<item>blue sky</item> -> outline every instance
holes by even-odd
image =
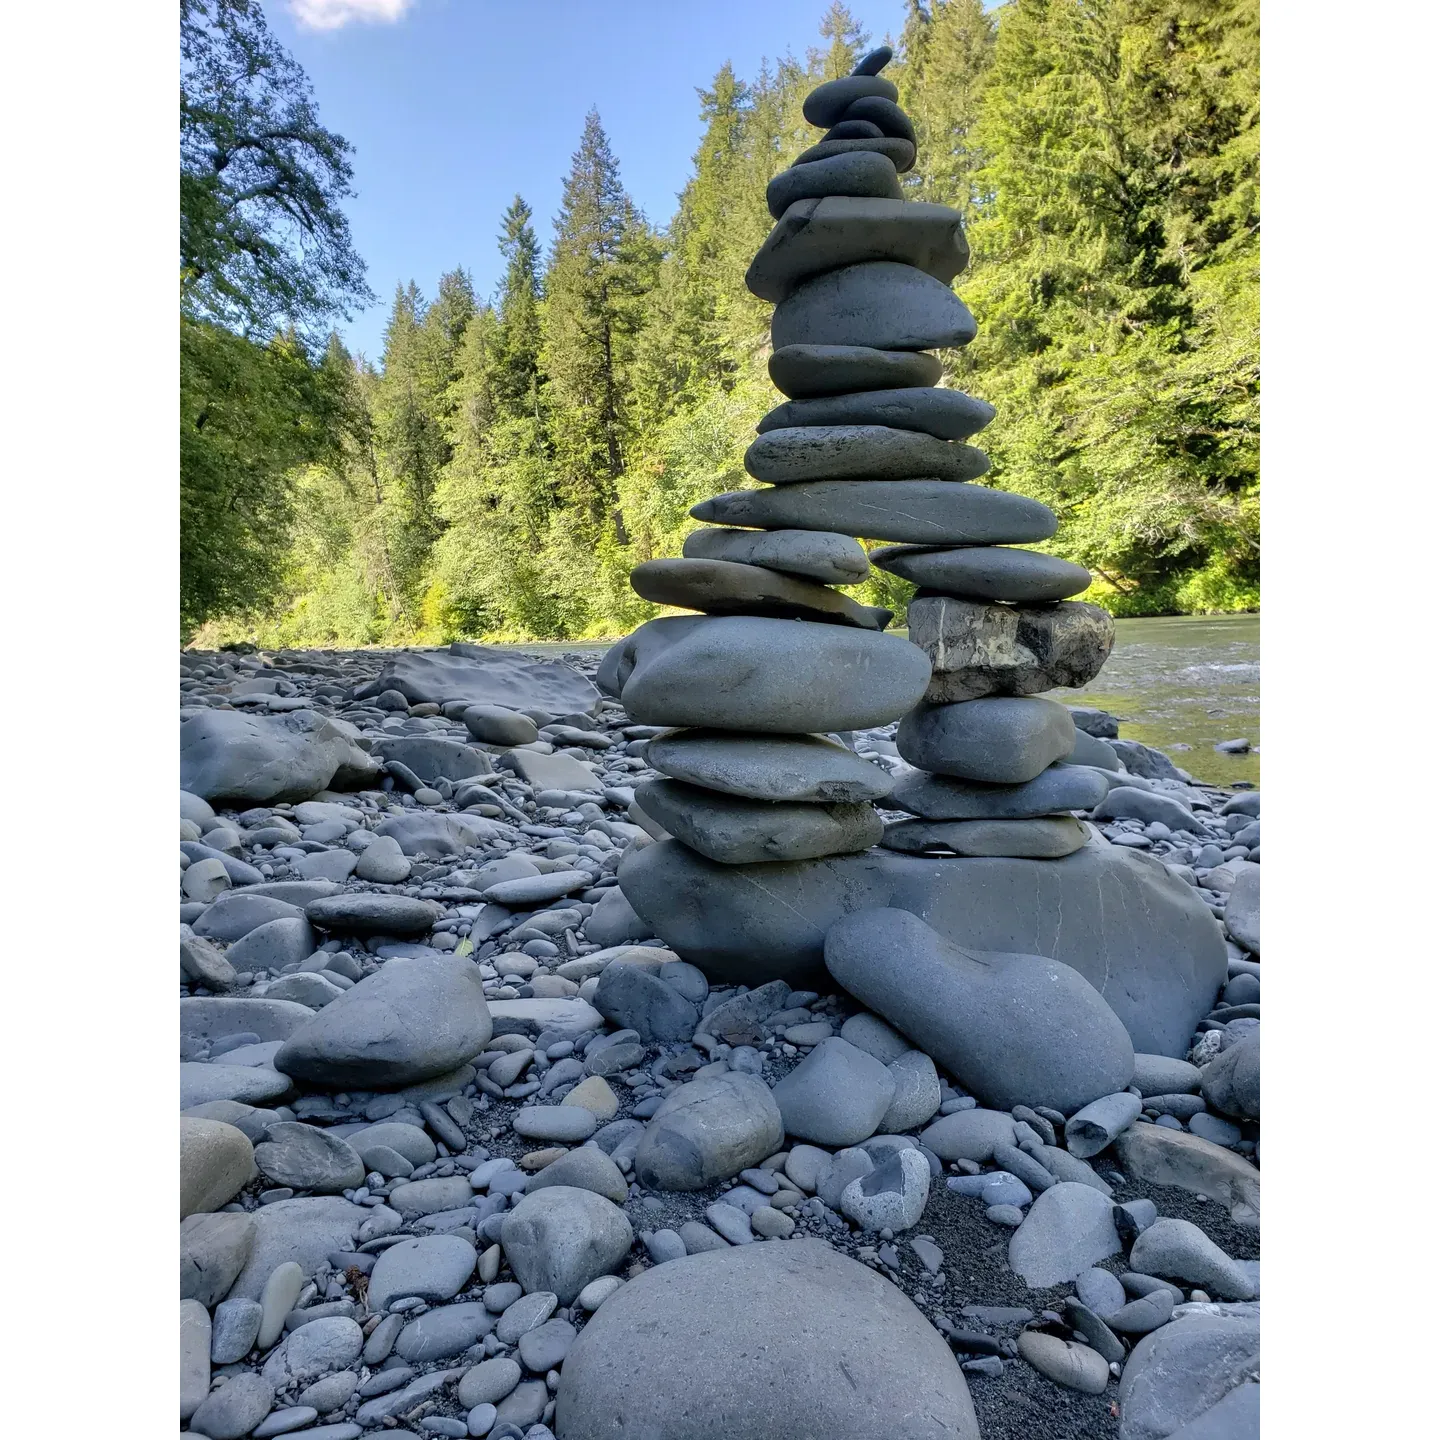
[[[311,77],[322,121],[353,142],[356,197],[347,204],[356,243],[380,302],[341,329],[351,347],[377,360],[395,284],[412,279],[431,297],[440,274],[460,263],[471,273],[481,297],[490,293],[501,272],[495,237],[501,215],[517,190],[531,204],[542,243],[548,244],[564,178],[590,106],[598,107],[628,190],[653,223],[665,224],[687,177],[700,132],[696,91],[729,59],[742,79],[756,74],[762,60],[817,47],[825,0],[548,0],[263,0],[271,26]],[[905,0],[847,0],[877,45],[903,25]]]

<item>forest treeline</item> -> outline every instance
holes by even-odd
[[[765,374],[770,306],[747,293],[742,276],[769,229],[765,183],[815,138],[799,107],[816,82],[848,72],[869,41],[842,5],[830,5],[816,49],[740,78],[727,63],[699,96],[704,134],[669,228],[657,230],[630,199],[598,114],[587,117],[554,221],[546,228],[517,195],[500,223],[504,275],[494,295],[478,296],[463,265],[423,292],[413,281],[397,286],[380,358],[349,355],[329,324],[370,295],[343,220],[350,147],[319,125],[303,74],[266,31],[255,0],[182,0],[182,632],[293,645],[440,643],[454,638],[576,638],[620,635],[657,612],[627,586],[632,564],[679,552],[695,500],[749,484],[740,461],[758,418],[780,399]],[[907,193],[963,211],[973,260],[955,286],[979,320],[979,339],[945,357],[946,381],[992,402],[999,416],[978,440],[994,462],[986,481],[1045,500],[1062,518],[1052,549],[1095,572],[1089,598],[1122,615],[1254,608],[1258,603],[1258,0],[1012,0],[987,14],[979,0],[910,0],[891,75],[920,138]],[[856,596],[902,609],[910,587],[879,572]]]

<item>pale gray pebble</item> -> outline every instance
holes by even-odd
[[[686,1253],[685,1243],[674,1229],[665,1228],[654,1232],[648,1232],[642,1237],[648,1253],[654,1263],[659,1264],[684,1257]]]
[[[732,1245],[752,1244],[754,1237],[748,1216],[737,1206],[723,1202],[717,1202],[706,1207],[705,1215],[711,1226]]]
[[[251,1433],[258,1440],[264,1440],[300,1429],[317,1419],[319,1413],[315,1408],[308,1406],[292,1406],[272,1411]]]
[[[254,1346],[260,1327],[262,1308],[258,1301],[239,1298],[223,1300],[215,1309],[212,1321],[211,1344],[211,1361],[217,1365],[233,1363],[242,1359]]]
[[[986,1211],[986,1218],[994,1223],[1012,1228],[1020,1226],[1025,1218],[1024,1212],[1016,1206],[1011,1204],[996,1204],[990,1206]]]
[[[1107,1320],[1126,1305],[1127,1297],[1123,1286],[1111,1272],[1097,1266],[1082,1272],[1076,1279],[1076,1292],[1081,1303],[1103,1320]]]

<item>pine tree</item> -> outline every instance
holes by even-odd
[[[870,36],[840,0],[832,0],[820,26],[821,37],[830,41],[820,66],[820,78],[827,80],[841,78],[852,73],[855,65],[865,52],[869,44]]]
[[[535,413],[538,403],[540,343],[540,245],[531,222],[534,213],[518,193],[504,214],[499,248],[507,263],[496,306],[498,324],[492,362],[492,383],[497,400],[512,415]]]

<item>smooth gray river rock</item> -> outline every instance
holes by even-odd
[[[601,698],[591,682],[562,662],[538,659],[506,649],[456,642],[445,651],[404,650],[389,660],[381,672],[380,685],[400,692],[411,703],[462,701],[522,711],[537,709],[556,715],[593,712]]]
[[[272,715],[256,715],[214,708],[184,721],[180,729],[181,789],[210,800],[248,801],[258,803],[303,800],[328,787],[373,782],[381,766],[355,743],[358,732],[346,722],[329,718],[307,709]]]
[[[760,434],[786,428],[809,426],[881,426],[924,433],[946,441],[965,440],[989,424],[996,412],[992,406],[959,390],[933,387],[909,387],[845,393],[809,399],[788,400],[767,413],[756,427]],[[915,551],[915,547],[886,547],[891,550]],[[1031,556],[1034,552],[1002,552]],[[971,553],[963,551],[940,554]]]
[[[938,549],[919,545],[881,546],[869,554],[872,564],[942,595],[960,596],[979,601],[1031,604],[1065,600],[1086,590],[1092,580],[1089,570],[1061,558],[1023,549],[995,546]]]
[[[1200,1080],[1201,1093],[1212,1109],[1239,1119],[1259,1120],[1260,1116],[1260,1034],[1256,1031],[1243,1036],[1217,1058],[1203,1067]]]
[[[1141,1273],[1180,1280],[1203,1287],[1207,1293],[1223,1300],[1252,1300],[1256,1294],[1255,1284],[1239,1263],[1226,1254],[1197,1226],[1183,1219],[1163,1217],[1140,1233],[1131,1249],[1130,1266]]]
[[[893,103],[899,100],[899,92],[894,83],[877,75],[853,74],[820,84],[808,93],[801,108],[804,119],[812,125],[822,128],[828,128],[840,120],[852,104],[863,98],[875,96],[882,97]]]
[[[1051,764],[1066,757],[1074,748],[1076,728],[1066,707],[1043,697],[993,696],[961,703],[925,704],[906,713],[896,730],[895,743],[903,759],[925,771],[992,783],[1023,784],[1036,778]]]
[[[642,1184],[655,1189],[690,1191],[703,1189],[759,1163],[782,1148],[785,1133],[780,1111],[768,1086],[756,1076],[735,1071],[695,1079],[676,1088],[664,1100],[647,1125],[635,1154],[636,1175]]]
[[[860,150],[837,153],[824,159],[785,169],[771,179],[767,186],[767,209],[777,222],[796,202],[827,197],[863,197],[899,201],[903,193],[894,161],[885,155],[874,151]]]
[[[609,650],[598,673],[601,686],[618,697],[636,722],[672,726],[700,726],[790,734],[866,728],[891,721],[916,702],[930,678],[925,654],[903,639],[845,627],[757,617],[670,617],[651,620]]]
[[[834,803],[871,801],[884,798],[895,785],[890,773],[844,746],[817,735],[772,736],[700,729],[682,729],[667,732],[650,740],[646,756],[651,766],[674,779],[722,793],[759,800]]]
[[[1147,855],[1094,843],[1060,860],[920,858],[882,849],[815,861],[757,866],[718,866],[671,840],[628,852],[620,867],[621,884],[629,901],[668,947],[718,981],[758,985],[777,977],[797,983],[820,973],[826,933],[840,916],[871,907],[888,907],[916,914],[940,934],[976,950],[1044,956],[1070,965],[1095,986],[1129,1031],[1135,1049],[1179,1058],[1188,1051],[1194,1028],[1211,1008],[1228,968],[1224,943],[1213,916],[1194,890]]]
[[[865,261],[894,261],[917,268],[948,287],[970,258],[958,211],[939,204],[882,198],[832,196],[795,201],[784,212],[748,268],[744,281],[752,294],[776,304],[785,300],[801,282],[821,273]]]
[[[1260,1363],[1260,1326],[1258,1317],[1194,1315],[1170,1323],[1140,1340],[1125,1365],[1118,1392],[1120,1411],[1120,1440],[1162,1440],[1179,1435],[1239,1389],[1242,1402],[1255,1403],[1257,1386]],[[1259,1432],[1244,1413],[1232,1413],[1223,1427],[1204,1436],[1204,1440],[1246,1440]]]
[[[1025,819],[980,819],[949,821],[910,820],[886,824],[881,843],[888,848],[915,855],[946,849],[964,857],[1003,856],[1043,859],[1063,857],[1081,848],[1087,842],[1088,830],[1071,816],[1051,816]]]
[[[562,1305],[570,1305],[584,1287],[599,1276],[613,1272],[629,1253],[635,1235],[629,1221],[618,1207],[590,1190],[556,1185],[525,1196],[506,1216],[501,1229],[501,1241],[508,1263],[527,1292],[542,1291],[553,1293]]]
[[[1045,1288],[1074,1281],[1079,1274],[1123,1249],[1112,1219],[1110,1199],[1087,1185],[1060,1181],[1038,1195],[1008,1245],[1008,1264],[1032,1288]]]
[[[1037,500],[980,485],[929,479],[889,481],[814,481],[757,490],[730,491],[692,505],[690,515],[706,522],[768,529],[795,528],[834,531],[877,539],[914,539],[943,544],[980,544],[1037,541],[1051,538],[1057,527],[1056,515]]]
[[[695,530],[685,537],[682,554],[687,558],[729,561],[814,580],[823,584],[854,584],[865,580],[870,572],[865,549],[851,536],[803,530],[751,531],[713,528]]]
[[[773,1095],[787,1133],[794,1138],[829,1147],[851,1147],[875,1134],[894,1097],[897,1080],[887,1067],[871,1055],[837,1036],[823,1040],[774,1087]]]
[[[875,425],[796,426],[764,432],[748,447],[743,461],[750,476],[770,484],[785,485],[821,480],[847,480],[888,481],[926,477],[955,482],[974,480],[989,471],[989,459],[978,449],[911,430]]]
[[[256,1233],[251,1254],[230,1292],[230,1298],[259,1299],[268,1279],[280,1264],[294,1261],[305,1275],[313,1274],[330,1253],[354,1251],[358,1228],[373,1216],[373,1211],[335,1196],[291,1198],[264,1205],[252,1213]]]
[[[930,820],[1024,819],[1077,810],[1089,811],[1103,800],[1110,789],[1107,781],[1095,771],[1082,766],[1056,765],[1043,770],[1035,779],[1020,785],[999,785],[918,771],[905,772],[896,782],[891,793],[891,806]]]
[[[1253,1227],[1259,1224],[1261,1187],[1260,1172],[1252,1163],[1230,1150],[1191,1133],[1151,1124],[1135,1124],[1118,1136],[1113,1145],[1127,1174],[1152,1184],[1176,1186],[1227,1205],[1234,1222]]]
[[[963,1374],[944,1339],[906,1296],[878,1274],[815,1240],[753,1244],[688,1256],[647,1270],[608,1299],[575,1341],[562,1372],[554,1427],[558,1440],[592,1440],[601,1435],[664,1435],[667,1440],[772,1440],[778,1436],[880,1436],[903,1440],[978,1440],[979,1430]]]
[[[866,850],[880,841],[886,827],[869,803],[767,801],[722,794],[671,779],[645,781],[636,791],[636,802],[678,840],[708,858],[724,864],[747,864],[771,861],[793,861]]]
[[[883,630],[894,617],[888,609],[863,605],[837,591],[812,582],[747,563],[689,558],[648,560],[632,568],[629,581],[636,594],[657,604],[691,609],[714,615],[755,615],[851,626],[869,630]]]
[[[788,397],[804,399],[847,394],[851,392],[935,386],[943,370],[938,357],[923,352],[882,350],[867,346],[805,345],[786,346],[773,351],[767,365],[769,376],[777,388]]]
[[[798,285],[773,313],[771,323],[772,344],[776,350],[792,345],[862,345],[884,350],[924,350],[962,346],[974,338],[977,329],[973,316],[948,286],[910,265],[878,261],[844,267],[812,278]]]
[[[922,592],[909,603],[907,615],[908,635],[931,657],[933,677],[925,699],[932,704],[966,701],[989,695],[1024,696],[1059,687],[1082,687],[1098,674],[1111,653],[1115,634],[1113,618],[1101,607],[1073,601],[1040,606],[1003,605]]]
[[[1133,1049],[1124,1025],[1096,988],[1071,966],[1033,955],[980,953],[954,945],[909,911],[887,907],[854,912],[834,922],[825,939],[826,968],[845,989],[900,1030],[986,1104],[1007,1110],[1021,1103],[1068,1111],[1128,1084],[1133,1068]]]

